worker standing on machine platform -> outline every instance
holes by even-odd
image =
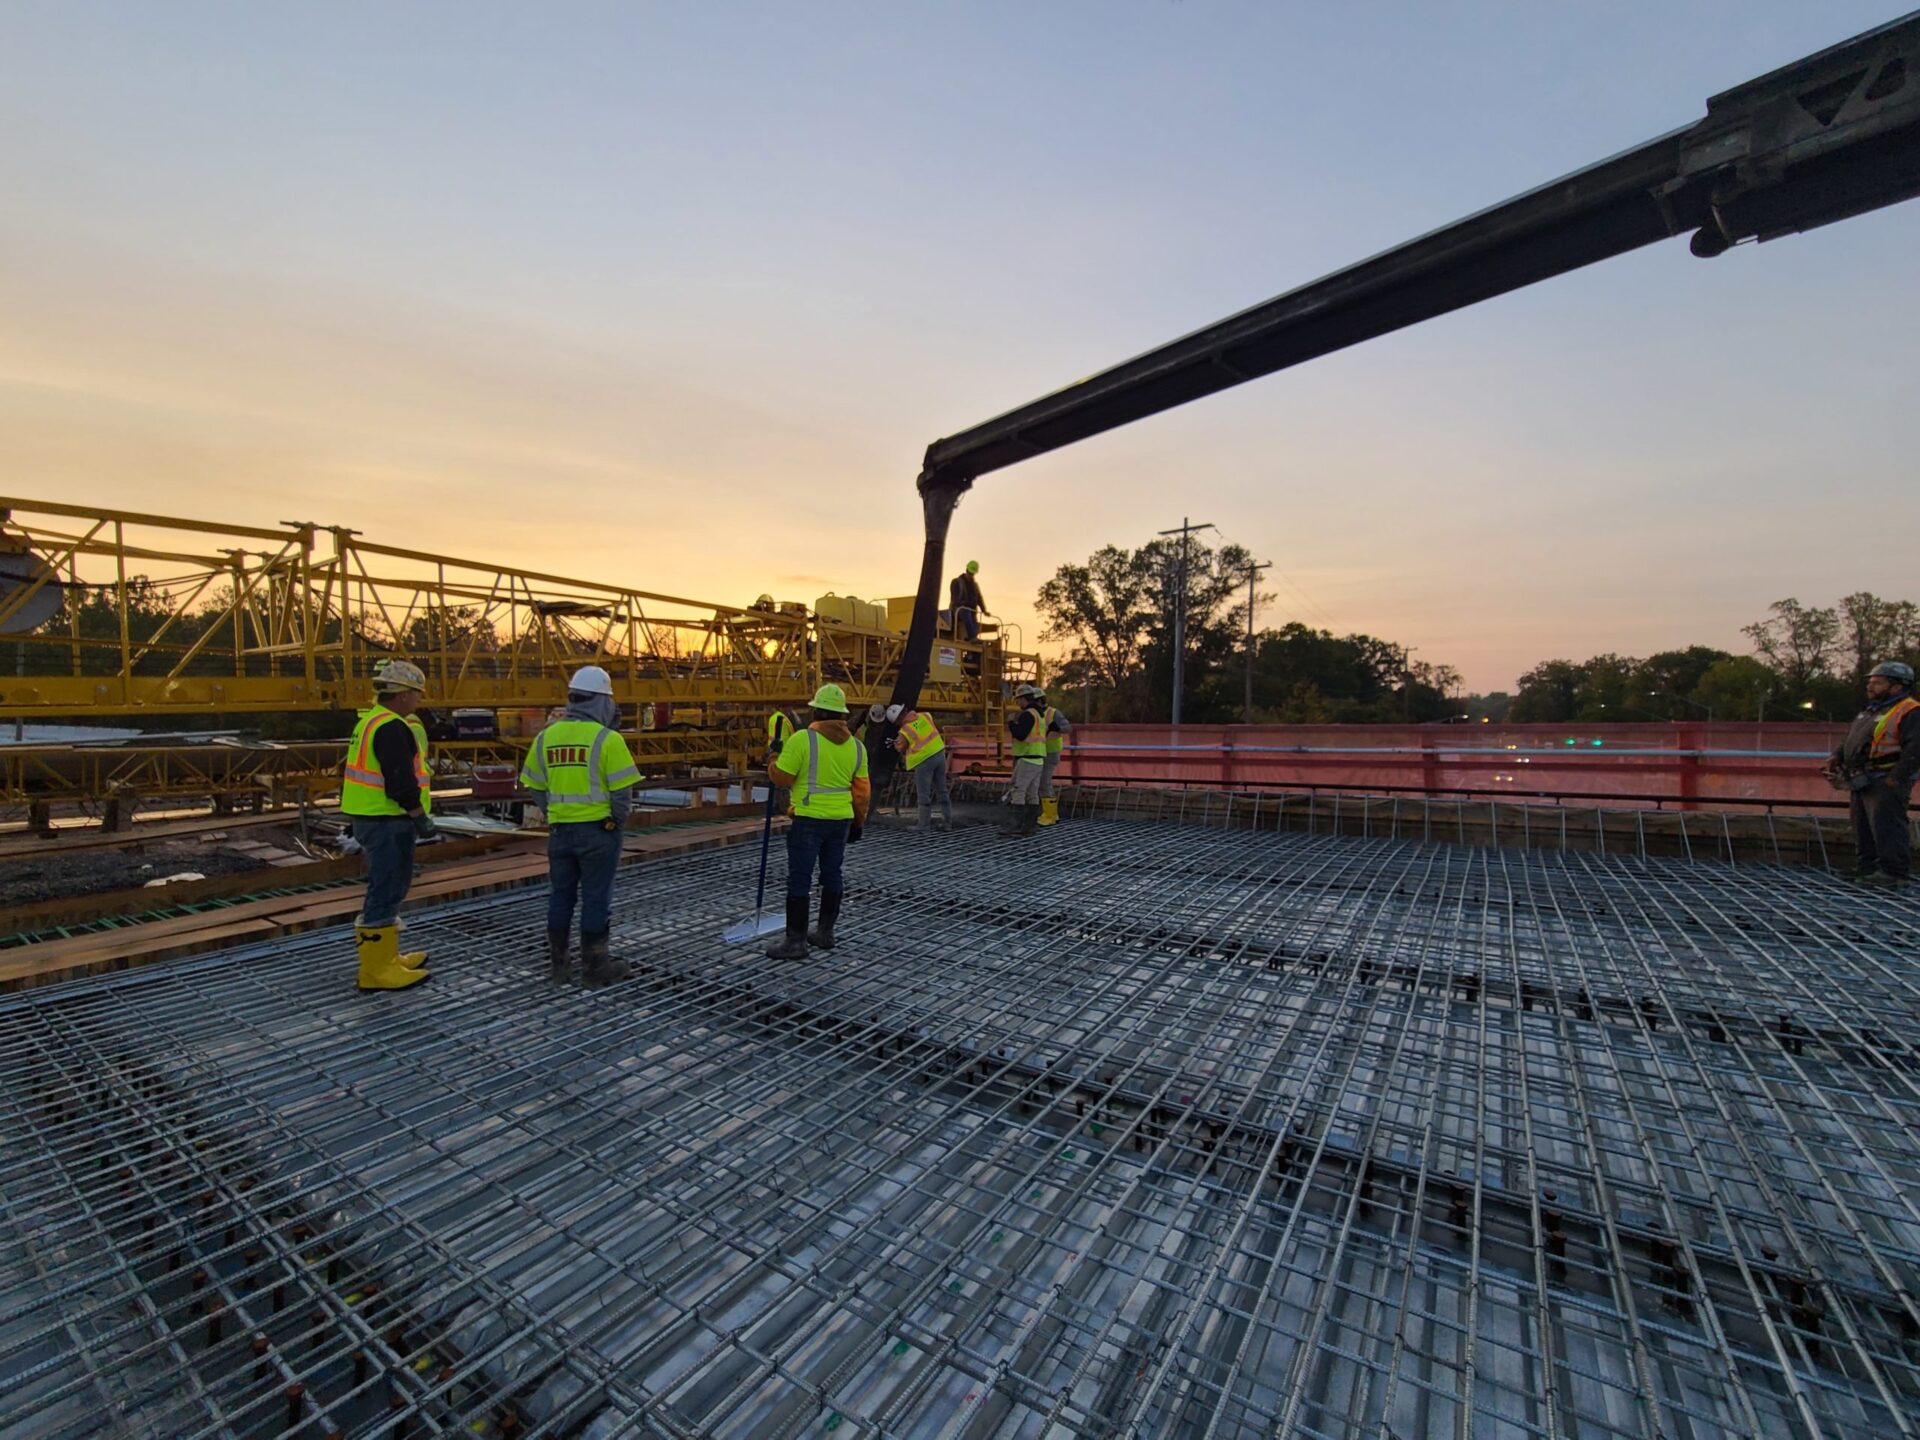
[[[902,707],[896,704],[887,708],[886,719],[898,722],[898,732],[893,743],[903,758],[904,767],[915,782],[917,802],[917,826],[923,832],[930,828],[932,803],[937,798],[941,812],[941,830],[951,830],[952,821],[948,754],[944,740],[930,714],[912,709],[902,714]]]
[[[1072,731],[1071,723],[1062,711],[1049,707],[1041,791],[1041,812],[1037,824],[1043,827],[1055,825],[1059,818],[1054,788],[1054,776],[1063,756],[1064,746]],[[1043,692],[1040,697],[1042,706],[1047,703]]]
[[[792,793],[792,818],[786,837],[788,866],[785,935],[765,953],[774,959],[805,959],[809,944],[828,952],[835,947],[834,931],[844,898],[843,868],[845,845],[860,840],[868,812],[871,790],[866,749],[849,728],[846,695],[838,684],[822,684],[812,700],[813,723],[788,737],[779,756],[768,767],[769,782]],[[820,873],[821,897],[818,928],[808,931],[811,889],[816,864]]]
[[[950,608],[941,614],[942,621],[952,626],[953,635],[971,642],[977,642],[979,638],[978,616],[989,613],[976,577],[980,567],[977,561],[969,560],[962,572],[950,581]]]
[[[1014,825],[1002,833],[1009,837],[1027,837],[1035,834],[1041,809],[1041,796],[1046,754],[1046,738],[1052,714],[1041,691],[1035,686],[1023,682],[1014,692],[1019,708],[1007,718],[1007,726],[1014,762],[1010,797],[1014,810]]]
[[[1876,665],[1866,681],[1867,705],[1855,718],[1823,769],[1830,783],[1850,792],[1850,813],[1856,841],[1856,878],[1867,884],[1893,887],[1905,884],[1911,877],[1911,845],[1907,808],[1916,777],[1920,772],[1920,702],[1911,695],[1916,674],[1910,665],[1896,661]]]
[[[370,991],[405,989],[428,979],[424,952],[398,953],[398,910],[411,885],[416,840],[433,837],[427,734],[417,715],[426,684],[423,672],[409,661],[393,660],[380,667],[374,679],[375,704],[361,713],[349,741],[340,810],[351,818],[353,834],[365,857],[368,877],[362,912],[355,926],[359,990]]]
[[[580,914],[582,984],[595,989],[628,977],[629,966],[609,954],[612,892],[634,788],[641,778],[626,741],[616,728],[619,716],[610,677],[602,667],[589,665],[578,669],[570,679],[565,717],[544,727],[530,747],[520,779],[547,814],[550,885],[547,933],[551,980],[562,984],[570,978],[569,938],[576,901]]]

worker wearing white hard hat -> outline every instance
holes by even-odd
[[[570,937],[576,907],[579,913],[583,983],[596,988],[627,977],[629,967],[609,954],[612,892],[634,788],[641,777],[626,741],[617,728],[619,717],[610,676],[604,668],[590,664],[575,671],[568,684],[568,701],[564,717],[545,726],[531,745],[520,779],[548,817],[550,888],[547,926],[550,978],[560,984],[571,978]]]
[[[417,715],[427,683],[423,672],[409,661],[383,661],[374,675],[374,704],[361,712],[348,744],[340,810],[351,819],[354,839],[365,856],[368,878],[361,914],[355,925],[359,989],[373,991],[406,989],[427,979],[425,952],[398,953],[398,912],[412,881],[416,840],[434,836],[427,734]]]

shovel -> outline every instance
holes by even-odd
[[[765,886],[771,830],[777,787],[769,783],[763,830],[755,914],[732,925],[723,933],[723,942],[730,945],[750,944],[756,940],[784,930],[785,914],[769,914],[764,911]]]

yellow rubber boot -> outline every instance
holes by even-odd
[[[359,959],[358,988],[363,991],[395,990],[404,989],[428,979],[427,971],[404,967],[397,952],[397,926],[372,927],[355,925],[355,936]]]
[[[1042,800],[1040,817],[1037,822],[1041,826],[1051,826],[1058,822],[1058,813],[1056,800],[1050,798]]]
[[[427,954],[423,951],[406,951],[398,953],[397,958],[399,964],[405,968],[424,971],[427,963]],[[397,920],[394,927],[397,932],[405,928],[405,920]]]

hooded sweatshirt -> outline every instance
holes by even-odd
[[[565,715],[567,719],[589,721],[610,729],[616,728],[618,717],[618,706],[611,696],[574,692],[569,694]],[[612,820],[624,829],[631,811],[636,786],[610,791],[607,797]]]
[[[819,733],[827,741],[838,744],[855,738],[845,717],[829,715],[815,720],[808,728]],[[855,814],[854,824],[864,826],[870,806],[871,784],[869,776],[857,776],[853,779],[851,796]],[[790,788],[797,777],[789,775],[776,765],[769,765],[768,774],[775,785],[784,789]]]

